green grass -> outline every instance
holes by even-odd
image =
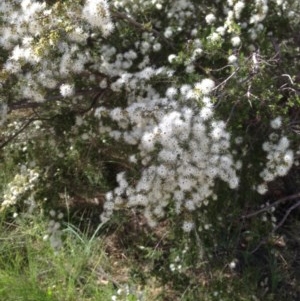
[[[15,221],[9,223],[2,221],[0,227],[1,234],[0,239],[0,300],[17,301],[45,301],[71,301],[80,300],[84,301],[101,300],[110,300],[115,290],[111,281],[104,282],[105,276],[105,271],[109,266],[108,261],[103,250],[103,245],[100,239],[95,237],[88,240],[81,234],[68,226],[63,234],[64,238],[63,247],[57,251],[53,250],[49,242],[43,240],[43,236],[46,232],[47,224],[40,217],[36,218],[25,219],[19,218]]]
[[[215,301],[237,301],[276,300],[279,294],[284,295],[286,300],[293,300],[286,288],[283,278],[287,279],[292,276],[292,271],[284,270],[283,261],[288,259],[288,249],[278,250],[276,256],[266,245],[265,252],[252,255],[245,253],[246,258],[240,258],[235,269],[230,268],[229,264],[233,259],[233,254],[224,253],[210,257],[206,254],[198,256],[195,247],[184,251],[184,246],[191,246],[192,240],[186,239],[181,241],[172,235],[169,227],[161,228],[159,233],[150,234],[149,230],[141,229],[136,233],[132,231],[129,221],[112,228],[99,224],[92,232],[90,228],[83,232],[69,222],[63,222],[61,227],[63,244],[59,250],[54,250],[51,246],[49,240],[42,240],[47,231],[49,216],[37,208],[35,215],[12,218],[10,213],[1,212],[0,230],[0,300],[17,301],[111,301],[113,296],[117,296],[117,300],[134,301],[146,301],[150,300],[165,301],[190,301],[194,300]],[[183,266],[181,270],[170,271],[170,263]],[[120,297],[116,295],[118,288],[124,290]],[[129,294],[124,293],[126,285],[130,290]],[[259,284],[266,279],[265,287]],[[137,297],[142,293],[143,298]]]

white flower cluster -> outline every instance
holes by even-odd
[[[195,10],[195,6],[194,5],[191,1],[187,0],[184,1],[180,0],[175,0],[171,2],[170,3],[170,7],[168,7],[167,18],[176,20],[177,23],[179,27],[174,31],[181,31],[186,22],[193,16]],[[171,32],[173,32],[170,26],[169,28],[165,29]]]
[[[264,194],[268,191],[267,182],[273,181],[276,177],[285,176],[288,172],[292,166],[294,162],[294,154],[293,150],[289,148],[290,144],[289,139],[285,136],[281,136],[274,132],[269,135],[269,140],[265,142],[262,147],[265,152],[267,152],[267,160],[266,166],[262,172],[261,171],[260,176],[265,182],[259,185],[258,185],[256,189],[260,194]],[[278,117],[270,122],[272,128],[276,129],[280,128],[281,124],[281,119],[282,118]]]
[[[184,271],[185,270],[184,261],[186,252],[187,254],[188,248],[186,247],[182,250],[181,254],[179,253],[172,261],[172,263],[170,263],[169,267],[171,271],[171,272],[175,272],[180,273]]]
[[[269,12],[269,0],[257,0],[248,2],[244,0],[232,1],[234,0],[228,0],[224,4],[224,9],[225,17],[223,23],[216,27],[214,31],[207,37],[207,40],[213,44],[220,42],[222,42],[222,37],[225,37],[226,33],[232,35],[231,41],[232,47],[239,47],[242,42],[241,38],[237,36],[238,32],[236,30],[236,24],[240,24],[241,28],[246,29],[248,28],[248,33],[251,40],[255,41],[262,32],[263,32],[264,28],[263,22],[267,16]],[[215,24],[216,22],[213,14],[208,14],[205,19],[208,24]],[[274,4],[279,7],[278,14],[279,14],[283,6],[282,3],[287,1],[280,1],[274,0]],[[238,60],[234,57],[229,57],[229,63],[235,62]],[[244,19],[242,14],[245,10],[246,6],[248,11],[246,14],[246,11]]]
[[[64,12],[63,23],[61,18],[51,16],[62,12],[60,6],[53,6],[33,0],[16,1],[10,0],[3,0],[0,4],[1,19],[2,25],[0,29],[0,46],[7,50],[10,54],[3,66],[3,72],[14,76],[17,83],[13,89],[15,100],[22,99],[27,99],[38,102],[43,102],[46,96],[55,89],[64,97],[72,96],[75,92],[73,85],[65,84],[60,86],[58,82],[74,82],[72,76],[85,72],[89,75],[83,78],[91,83],[95,83],[95,77],[90,76],[85,67],[86,64],[92,61],[92,64],[99,65],[102,57],[92,58],[88,49],[83,52],[81,47],[87,44],[88,36],[108,36],[112,31],[114,26],[111,20],[108,2],[103,0],[86,1],[83,7],[78,1],[68,2],[69,9]],[[22,68],[26,65],[33,67],[34,71],[22,72]],[[91,25],[92,29],[85,25],[86,21]]]
[[[214,14],[210,13],[211,14],[206,15],[205,19],[207,24],[211,25],[212,24],[216,21],[216,18]]]
[[[268,4],[268,0],[255,0],[255,10],[254,8],[255,13],[251,16],[250,20],[250,24],[256,24],[263,21],[265,19],[269,9]]]
[[[241,15],[242,12],[245,7],[245,2],[243,1],[237,1],[234,5],[234,7],[233,8],[236,19],[240,19]]]
[[[204,79],[200,82],[195,84],[195,88],[200,90],[199,91],[203,94],[206,95],[210,94],[215,86],[215,85],[214,81],[208,78],[206,79]]]
[[[183,106],[178,102],[162,98],[158,95],[153,99],[146,99],[140,103],[135,103],[126,109],[126,115],[123,109],[117,108],[111,111],[111,117],[125,130],[117,135],[112,131],[111,136],[130,144],[138,144],[140,152],[138,156],[143,167],[140,178],[131,186],[124,173],[120,173],[117,178],[119,186],[112,192],[107,193],[102,221],[109,219],[114,209],[125,206],[129,208],[136,207],[142,208],[145,216],[150,226],[155,226],[157,220],[165,215],[165,208],[171,204],[175,207],[177,214],[193,212],[196,208],[200,207],[210,199],[216,199],[213,188],[216,179],[219,178],[228,183],[229,187],[233,189],[238,187],[239,180],[236,174],[236,167],[232,156],[229,150],[230,144],[230,135],[226,130],[224,122],[213,120],[212,103],[208,96],[202,97],[203,107],[199,109]],[[183,224],[183,230],[187,232],[193,229],[193,221],[186,220]],[[202,82],[206,93],[214,86],[213,81],[208,80]]]
[[[241,40],[240,37],[236,36],[234,36],[233,38],[232,36],[231,42],[233,47],[237,47],[241,44]]]
[[[8,184],[5,192],[3,196],[3,200],[0,205],[1,206],[1,210],[5,209],[7,207],[15,205],[21,198],[25,196],[25,194],[33,191],[39,177],[39,173],[36,170],[27,168],[25,165],[21,165],[20,173],[16,174],[13,180],[9,183]]]
[[[103,36],[108,36],[114,29],[114,24],[112,23],[108,4],[106,0],[86,0],[86,2],[84,6],[82,11],[84,19],[85,19],[94,27],[98,27],[102,30]]]
[[[116,291],[116,294],[112,295],[111,300],[114,301],[119,301],[123,300],[127,301],[132,300],[140,301],[145,300],[145,292],[134,286],[130,286],[127,284],[125,285],[124,285]]]

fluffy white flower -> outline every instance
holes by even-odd
[[[237,57],[234,55],[230,55],[228,58],[228,62],[229,64],[233,64],[237,62]]]
[[[221,26],[217,28],[216,31],[216,32],[222,36],[226,33],[226,28],[223,26]]]
[[[275,179],[276,175],[274,173],[270,173],[272,172],[266,170],[266,171],[261,173],[260,175],[263,179],[264,181],[269,182],[273,181]]]
[[[156,52],[160,51],[162,46],[161,45],[160,43],[155,43],[153,46],[153,50]]]
[[[229,267],[232,271],[233,270],[236,268],[236,263],[237,262],[233,261],[229,263]]]
[[[176,56],[175,54],[172,54],[168,56],[168,61],[171,63],[175,62],[177,57]]]
[[[176,96],[177,92],[177,89],[173,87],[169,87],[171,88],[168,88],[166,92],[166,96],[171,99],[175,96]]]
[[[185,196],[183,191],[181,190],[177,190],[175,191],[173,196],[175,200],[180,201],[180,202],[183,201]]]
[[[281,127],[282,123],[282,119],[279,115],[277,118],[273,119],[270,123],[271,127],[274,129],[279,129]]]
[[[184,96],[186,96],[189,92],[190,90],[191,92],[192,87],[190,85],[186,84],[185,84],[181,86],[180,89],[180,93]]]
[[[196,209],[194,202],[191,200],[187,200],[185,204],[185,207],[190,211],[192,211]]]
[[[195,181],[193,179],[186,177],[179,177],[178,182],[178,184],[181,190],[184,191],[188,191],[195,185]]]
[[[234,47],[238,47],[241,43],[241,41],[240,37],[236,36],[231,38],[231,42]]]
[[[284,165],[280,165],[276,167],[276,171],[279,176],[284,176],[288,173],[289,169],[289,167]]]
[[[186,72],[187,73],[193,73],[195,69],[194,65],[190,65],[186,66],[186,70],[185,68]]]
[[[163,165],[159,165],[161,166],[157,167],[157,172],[160,177],[164,178],[168,175],[168,171],[166,167]]]
[[[68,97],[73,96],[75,92],[74,85],[68,84],[62,84],[60,87],[60,94],[64,97]]]
[[[212,109],[208,107],[203,107],[200,112],[200,116],[204,119],[202,120],[207,120],[212,117],[213,113]]]
[[[94,27],[99,27],[102,31],[103,35],[106,36],[110,34],[113,30],[114,29],[114,25],[111,21],[110,13],[108,4],[106,0],[86,0],[82,13],[84,19]]]
[[[283,151],[287,149],[289,147],[290,143],[287,137],[286,138],[285,136],[281,138],[278,145],[278,150]]]
[[[203,49],[199,48],[196,48],[193,52],[193,56],[191,57],[196,58],[202,55],[203,53]]]
[[[137,205],[146,206],[147,206],[148,202],[148,199],[145,195],[139,194],[136,196],[136,201]]]
[[[223,129],[218,127],[216,127],[211,131],[211,135],[213,139],[213,140],[217,141],[220,140],[223,135]]]
[[[218,42],[221,38],[220,34],[213,32],[215,33],[213,33],[209,36],[206,38],[209,40],[213,43],[214,43]]]
[[[245,2],[243,1],[238,1],[234,6],[234,12],[237,19],[239,19],[242,11],[243,10],[245,6]]]
[[[236,189],[239,185],[239,179],[236,177],[231,177],[229,181],[229,187],[232,189]]]
[[[194,223],[189,221],[184,221],[182,228],[184,232],[185,232],[189,233],[194,227]]]
[[[211,14],[206,15],[205,19],[207,23],[208,25],[209,23],[209,25],[214,23],[216,20],[216,18],[214,14],[210,13]]]
[[[195,84],[195,88],[200,90],[202,94],[206,95],[210,93],[211,93],[215,86],[215,82],[212,80],[208,78],[204,79],[202,81]]]
[[[164,35],[166,38],[170,38],[173,34],[173,32],[171,28],[169,27],[165,30]]]
[[[268,191],[268,187],[266,183],[264,183],[259,185],[258,185],[256,189],[256,191],[260,194],[264,194]]]
[[[292,165],[294,161],[294,155],[292,150],[289,150],[284,154],[283,161],[289,165]]]

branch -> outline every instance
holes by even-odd
[[[32,102],[28,102],[28,100],[26,99],[10,104],[8,104],[8,108],[9,112],[16,110],[25,109],[33,109],[38,107],[42,105],[44,103]]]
[[[17,132],[12,135],[5,141],[0,145],[0,149],[4,148],[7,144],[8,144],[22,132],[35,120],[37,119],[34,118],[30,118]]]
[[[228,81],[235,75],[236,75],[236,74],[240,69],[240,67],[237,67],[233,72],[232,74],[231,74],[224,80],[213,89],[213,91],[216,90],[221,86],[225,85],[227,82]]]
[[[274,207],[280,204],[281,203],[295,199],[300,198],[300,193],[297,193],[286,197],[284,197],[265,207],[259,210],[246,215],[244,215],[240,218],[246,219],[244,218],[249,218],[257,215],[263,212],[267,211],[273,207]]]
[[[269,205],[255,212],[242,216],[242,218],[248,218],[256,215],[260,213],[264,212],[277,205],[286,201],[288,201],[299,198],[300,197],[300,193],[296,193],[296,194],[282,198],[272,204]],[[284,223],[292,211],[296,208],[300,206],[300,200],[299,200],[289,208],[286,212],[284,216],[276,226],[272,229],[271,233],[274,234]],[[256,252],[263,244],[267,243],[269,236],[267,237],[262,239],[258,244],[250,253],[252,254]]]
[[[281,220],[272,231],[273,233],[277,231],[284,223],[291,212],[293,210],[299,206],[300,206],[300,200],[297,201],[299,202],[297,202],[287,210],[284,216]]]
[[[23,99],[19,101],[9,104],[8,105],[8,109],[10,112],[15,110],[26,109],[34,109],[40,107],[46,103],[48,102],[55,101],[60,101],[65,99],[64,97],[59,94],[55,95],[54,95],[46,97],[44,101],[42,102],[33,102],[28,100],[30,99]],[[95,88],[96,89],[86,90],[80,90],[75,93],[76,94],[71,97],[76,97],[76,96],[89,94],[96,93],[96,95],[101,95],[101,93],[105,91],[103,89]],[[93,100],[94,102],[94,97]]]

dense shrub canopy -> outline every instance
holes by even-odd
[[[209,209],[226,204],[230,207],[247,202],[261,202],[261,195],[268,194],[270,183],[288,174],[293,166],[298,165],[299,63],[299,2],[290,0],[221,1],[165,0],[85,0],[48,1],[20,0],[2,0],[0,6],[1,94],[2,150],[21,165],[3,193],[2,207],[7,207],[25,199],[32,204],[44,198],[57,201],[65,190],[69,194],[82,192],[92,185],[105,195],[104,211],[101,216],[102,221],[107,221],[117,209],[136,208],[142,212],[151,227],[166,216],[181,217],[183,230],[188,232],[197,227],[210,228]]]

